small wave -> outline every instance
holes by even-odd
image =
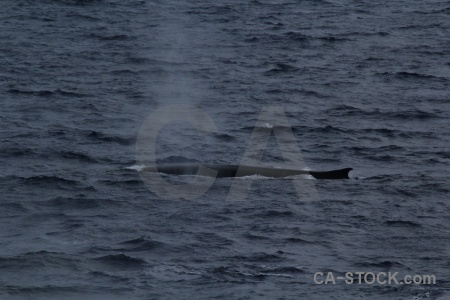
[[[362,112],[363,115],[370,116],[379,116],[385,118],[409,120],[419,119],[420,120],[436,118],[440,118],[444,117],[442,112],[438,110],[433,111],[435,112],[430,112],[418,109],[413,109],[401,111],[385,111],[377,109],[375,110]],[[419,134],[422,132],[418,132]]]
[[[376,161],[385,162],[390,162],[395,161],[398,157],[390,155],[374,155],[376,156],[371,156],[367,157],[368,159]]]
[[[3,177],[3,181],[10,181],[14,182],[14,186],[28,185],[41,188],[46,188],[66,190],[73,190],[82,191],[80,190],[89,191],[97,191],[94,187],[84,184],[80,181],[76,180],[68,179],[54,175],[37,175],[28,177],[22,176],[11,175]]]
[[[275,94],[284,95],[288,94],[293,95],[300,94],[308,96],[311,96],[319,98],[330,98],[330,96],[313,90],[304,89],[290,88],[285,88],[281,89],[277,88],[274,88],[264,91],[268,94]]]
[[[365,133],[374,133],[379,134],[385,137],[393,137],[401,133],[400,132],[400,131],[395,129],[383,128],[369,128],[367,129],[363,129],[362,132]]]
[[[389,33],[384,31],[377,31],[365,32],[360,31],[356,32],[352,32],[346,35],[352,36],[356,35],[357,36],[374,36],[378,35],[381,36],[385,36],[389,35]],[[367,11],[362,11],[365,12]]]
[[[290,73],[295,72],[299,70],[298,68],[287,64],[278,63],[274,67],[269,70],[264,72],[264,75],[273,75],[281,73]]]
[[[301,33],[292,31],[290,31],[283,34],[283,38],[286,38],[292,41],[300,41],[305,42],[303,41],[308,41],[310,37]]]
[[[290,274],[299,274],[304,273],[306,272],[299,267],[287,266],[266,266],[264,265],[257,269],[262,273],[269,274],[289,275]]]
[[[265,265],[249,270],[243,270],[232,267],[228,267],[222,266],[214,269],[212,273],[223,276],[228,276],[235,279],[249,279],[249,278],[261,280],[269,276],[279,277],[283,277],[292,278],[294,274],[300,274],[305,272],[300,269],[295,267],[273,266],[266,266]]]
[[[434,14],[437,13],[441,13],[450,14],[450,7],[448,7],[446,8],[434,10],[433,11],[432,13]]]
[[[135,57],[129,56],[131,57],[127,57],[127,61],[133,64],[143,65],[147,64],[151,65],[155,65],[158,64],[159,61],[156,60],[151,58],[145,57]]]
[[[82,6],[93,5],[98,4],[104,2],[101,0],[61,0],[58,2],[68,5],[78,6]]]
[[[68,220],[70,221],[66,221],[66,222],[62,227],[63,229],[68,231],[71,232],[75,229],[84,227],[85,225],[82,221],[76,220]]]
[[[366,180],[376,180],[380,181],[380,183],[387,183],[395,181],[398,177],[398,175],[379,175],[375,176],[365,177]]]
[[[21,147],[13,147],[9,148],[5,148],[1,149],[1,153],[0,155],[3,156],[7,157],[8,156],[14,157],[29,156],[35,154],[34,150],[29,148]]]
[[[148,264],[145,260],[137,258],[132,257],[124,254],[117,254],[115,255],[108,255],[96,258],[95,259],[95,260],[100,261],[109,265],[120,267],[135,267],[144,266]]]
[[[376,75],[385,76],[389,76],[401,79],[422,79],[433,80],[448,81],[449,79],[445,77],[442,77],[425,74],[413,72],[400,71],[402,72],[388,72],[376,73]]]
[[[440,13],[449,13],[450,11],[450,7],[446,7],[448,8],[437,9],[425,11],[426,10],[415,10],[412,12],[419,14],[423,14],[427,15],[429,14],[434,16],[435,14]],[[444,3],[446,2],[441,2]]]
[[[91,157],[86,154],[76,152],[68,151],[64,151],[57,154],[62,157],[62,158],[80,161],[83,162],[92,163],[97,162],[97,160]]]
[[[416,109],[413,110],[395,113],[388,113],[389,116],[395,119],[422,119],[441,118],[438,114]]]
[[[368,268],[380,268],[388,270],[394,268],[399,268],[404,267],[404,265],[398,262],[394,261],[383,261],[381,262],[375,262],[359,263],[355,263],[354,265],[355,267]]]
[[[91,131],[88,135],[90,138],[106,142],[116,143],[122,145],[131,145],[135,143],[135,138],[127,138],[118,136],[110,135],[95,131]]]
[[[385,223],[390,226],[397,226],[414,227],[419,227],[423,226],[418,223],[411,221],[396,220],[392,220],[390,221],[386,221]]]
[[[50,200],[45,203],[45,204],[49,206],[67,209],[90,209],[95,208],[100,206],[99,200],[95,199],[88,198],[81,196],[77,196],[79,197],[68,197],[70,198],[62,197],[57,197]]]
[[[203,273],[194,269],[193,268],[181,265],[163,265],[159,266],[155,266],[150,270],[145,272],[147,273],[159,276],[169,273],[172,273],[184,275],[202,275]]]
[[[257,215],[257,216],[270,218],[273,217],[281,217],[283,218],[290,217],[294,216],[294,213],[290,211],[281,211],[273,210],[270,210],[266,211]]]
[[[212,232],[203,232],[195,234],[195,238],[196,240],[201,242],[201,244],[205,243],[209,243],[209,247],[220,248],[225,247],[225,246],[234,244],[233,240]]]
[[[437,151],[432,153],[435,154],[433,155],[439,156],[444,159],[450,159],[450,152],[442,151]]]
[[[252,5],[262,6],[264,4],[262,2],[255,0],[251,0],[249,3]]]
[[[365,113],[365,111],[360,109],[359,108],[348,105],[338,105],[334,107],[325,111],[325,112],[327,115],[336,116],[349,116],[363,114]]]
[[[245,256],[240,255],[231,257],[233,259],[235,259],[239,261],[256,262],[280,262],[286,260],[285,258],[279,255],[275,254],[268,254],[264,252],[259,252],[261,253],[255,253],[251,255]]]
[[[326,36],[324,37],[314,37],[314,39],[316,39],[332,43],[338,42],[342,42],[351,41],[351,39],[339,37],[331,36]]]
[[[311,96],[313,96],[319,98],[330,98],[330,96],[326,94],[312,90],[302,89],[297,90],[295,91],[304,95]]]
[[[405,148],[400,146],[394,145],[386,145],[388,146],[374,147],[373,148],[367,147],[354,146],[348,147],[343,147],[343,149],[357,153],[363,153],[372,155],[376,153],[387,152],[391,153],[397,151],[397,152],[406,150]]]
[[[214,134],[214,137],[219,140],[226,141],[231,141],[235,140],[235,137],[231,135],[227,134]]]
[[[16,94],[35,95],[33,96],[47,97],[51,96],[56,95],[71,97],[77,97],[77,98],[81,97],[85,97],[89,95],[87,95],[80,93],[58,89],[52,91],[50,90],[40,90],[36,91],[28,90],[24,90],[16,88],[12,88],[8,90],[9,93]]]
[[[133,38],[129,36],[124,34],[110,35],[101,35],[93,33],[92,33],[87,36],[90,38],[94,38],[103,41],[123,41],[128,40]]]
[[[286,238],[285,240],[291,243],[308,244],[314,244],[314,242],[310,241],[300,238]]]
[[[250,233],[245,233],[243,236],[248,239],[251,240],[268,240],[271,238],[263,236],[259,235],[257,235]]]
[[[261,39],[255,36],[251,36],[253,37],[247,38],[243,41],[250,43],[259,42],[260,40]]]
[[[86,285],[74,286],[59,286],[48,283],[44,284],[46,285],[40,286],[35,285],[26,287],[8,286],[6,289],[10,297],[1,299],[20,299],[42,299],[41,295],[65,295],[63,298],[63,296],[59,299],[73,300],[82,298],[85,299],[98,300],[94,298],[89,298],[88,299],[89,295],[80,296],[80,291],[86,289]],[[67,295],[78,295],[72,298],[67,298]],[[50,298],[50,296],[44,298]]]
[[[397,27],[396,29],[405,30],[411,29],[414,30],[433,29],[437,29],[440,28],[441,24],[439,23],[430,23],[426,24],[420,23],[418,24],[413,24],[402,26]],[[431,46],[427,45],[422,45],[417,47],[424,48],[431,48]]]
[[[285,92],[284,90],[278,89],[269,89],[271,90],[267,90],[266,93],[271,94],[284,94]]]
[[[81,183],[78,181],[67,179],[58,176],[36,175],[38,176],[24,177],[19,177],[24,184],[37,185],[57,185],[61,187],[65,186],[68,187],[73,187],[77,186]]]
[[[118,70],[113,70],[109,72],[113,75],[116,75],[131,76],[148,73],[150,71],[145,70],[141,70],[123,69],[116,69]]]
[[[184,156],[168,156],[168,157],[157,159],[157,163],[165,164],[176,163],[200,163],[200,161],[196,159],[189,158]]]
[[[348,130],[341,128],[335,127],[331,125],[327,125],[323,127],[312,128],[311,131],[321,133],[344,133]]]
[[[24,94],[40,96],[49,96],[54,94],[54,92],[45,90],[37,91],[30,91],[13,88],[11,89],[9,89],[8,92],[14,94]]]
[[[106,185],[118,187],[122,187],[126,188],[132,186],[130,185],[135,185],[140,186],[142,183],[142,181],[137,179],[129,179],[127,180],[102,180],[100,181],[101,183]]]
[[[0,207],[2,212],[10,214],[11,213],[22,212],[26,212],[29,210],[21,203],[8,203],[0,202]]]
[[[147,251],[152,250],[159,247],[163,245],[163,243],[156,241],[147,239],[143,237],[135,239],[119,243],[119,245],[124,246],[125,246],[125,248],[121,248],[120,251],[132,251],[130,252],[139,251]]]
[[[235,280],[239,278],[243,279],[247,277],[263,280],[267,275],[261,273],[257,273],[248,271],[243,271],[235,269],[231,267],[228,267],[223,266],[216,268],[211,272],[217,275],[230,277],[232,278],[226,280],[228,281],[231,279]]]
[[[127,283],[129,279],[127,277],[110,274],[106,272],[100,271],[91,271],[87,273],[89,274],[88,275],[93,277],[96,278],[104,278],[108,280],[111,279],[115,281],[116,282],[121,282]]]
[[[70,18],[79,19],[84,19],[88,21],[98,21],[101,19],[97,17],[92,15],[87,15],[75,12],[68,12],[67,14],[66,12],[66,17]]]
[[[357,116],[368,117],[368,116],[397,119],[411,120],[414,119],[424,119],[439,118],[443,117],[442,111],[436,110],[434,112],[430,112],[415,108],[415,109],[406,110],[402,111],[393,111],[377,109],[371,110],[364,110],[354,107],[345,105],[341,105],[325,111],[327,114],[333,116]]]

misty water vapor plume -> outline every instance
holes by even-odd
[[[172,22],[174,17],[171,13],[177,3],[171,5],[161,5],[162,13],[163,17],[158,28],[158,33],[156,37],[156,41],[149,41],[150,45],[154,43],[159,46],[152,46],[151,57],[157,60],[160,65],[163,66],[162,73],[159,79],[150,83],[150,88],[156,95],[156,99],[160,106],[163,105],[180,104],[196,106],[204,93],[202,92],[206,87],[202,85],[199,79],[195,77],[195,71],[200,63],[198,53],[196,50],[196,39],[198,35],[187,13],[182,16],[178,16],[180,22]]]

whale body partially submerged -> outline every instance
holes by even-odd
[[[169,164],[143,168],[142,172],[156,172],[175,175],[197,175],[221,178],[226,177],[240,177],[257,175],[268,177],[278,178],[299,175],[310,175],[317,179],[349,179],[349,173],[353,168],[348,168],[326,171],[317,171],[301,170],[278,168],[259,167],[251,166],[220,164],[210,164],[190,163],[188,164]]]

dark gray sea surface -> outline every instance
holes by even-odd
[[[0,299],[418,299],[443,299],[450,289],[450,192],[450,117],[450,1],[307,1],[291,0],[149,1],[1,0],[0,8]],[[276,136],[272,135],[262,158],[265,164],[284,167],[300,162],[312,170],[328,170],[352,167],[351,180],[308,180],[318,194],[307,201],[295,189],[296,178],[274,179],[256,176],[240,179],[218,178],[208,192],[192,200],[165,200],[147,187],[137,170],[142,167],[136,157],[136,143],[147,117],[170,105],[188,105],[209,115],[217,128],[217,133],[199,132],[187,122],[173,122],[161,128],[156,143],[157,163],[194,162],[239,164],[245,155],[252,133],[264,129],[254,125],[267,107],[282,107],[302,155],[297,162],[285,162]],[[333,284],[315,284],[315,272],[342,276],[347,272],[379,272],[436,276],[436,284],[346,284],[342,279]],[[238,202],[227,196],[236,179],[252,183],[246,199]],[[193,176],[161,176],[170,184],[190,184]],[[278,125],[267,122],[266,131]]]

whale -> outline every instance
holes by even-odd
[[[166,164],[148,167],[144,167],[141,172],[161,173],[173,175],[197,175],[214,177],[218,178],[235,177],[242,177],[256,175],[267,177],[278,178],[300,175],[310,175],[316,179],[349,179],[349,172],[354,169],[348,168],[326,171],[319,171],[301,170],[270,167],[261,167],[240,165],[224,164],[213,164],[191,163],[184,163],[182,164]]]

